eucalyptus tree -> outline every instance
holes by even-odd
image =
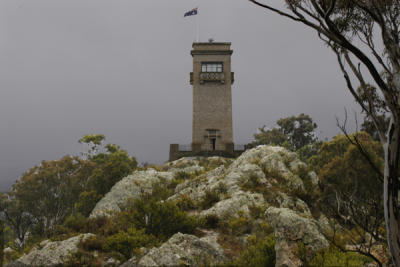
[[[276,8],[276,1],[268,0],[259,1],[255,0],[249,1],[267,10],[280,15],[314,30],[322,41],[330,47],[337,57],[339,67],[343,74],[347,87],[358,103],[376,127],[380,142],[383,146],[385,155],[384,188],[383,192],[384,204],[384,211],[390,251],[395,265],[400,267],[400,218],[399,195],[400,185],[398,168],[400,155],[400,105],[399,101],[400,93],[400,34],[399,30],[400,22],[400,5],[399,0],[280,0],[286,7]],[[387,112],[390,117],[390,122],[387,131],[378,116]]]

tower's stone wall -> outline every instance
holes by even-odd
[[[231,58],[232,50],[230,50],[230,43],[194,43],[191,53],[193,57],[193,72],[192,76],[193,92],[193,108],[192,143],[196,145],[201,145],[201,150],[213,150],[207,138],[209,128],[217,130],[215,150],[225,151],[227,146],[231,146],[233,142],[232,121],[232,95],[231,86],[232,82],[231,67]],[[212,81],[207,80],[202,80],[202,62],[214,62],[223,63],[223,69],[222,73],[209,74],[219,76],[220,77]]]
[[[212,156],[235,157],[239,156],[243,151],[247,149],[247,146],[235,146],[233,143],[232,110],[232,93],[231,86],[234,81],[234,74],[231,70],[231,58],[232,52],[230,43],[223,43],[209,42],[207,43],[193,43],[193,49],[190,51],[193,58],[193,72],[190,73],[190,82],[193,87],[193,107],[192,130],[192,142],[190,146],[175,144],[170,144],[170,161],[175,160],[181,157],[196,156]],[[207,70],[203,71],[202,66],[203,63],[222,65],[222,70]]]

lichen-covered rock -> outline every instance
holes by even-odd
[[[220,218],[225,218],[234,217],[240,214],[249,215],[249,206],[262,206],[266,204],[262,195],[258,193],[253,193],[240,191],[236,191],[238,192],[233,193],[230,197],[224,200],[218,202],[212,207],[208,209],[201,212],[200,214],[203,216],[211,215],[215,215]]]
[[[293,267],[302,266],[302,262],[298,257],[299,244],[302,243],[306,248],[308,256],[312,256],[320,250],[329,246],[328,242],[323,235],[319,232],[318,223],[314,220],[310,218],[306,218],[287,208],[279,208],[271,207],[266,210],[266,219],[274,230],[275,240],[276,262],[276,267]]]
[[[128,198],[133,200],[137,198],[143,193],[150,193],[152,188],[153,184],[160,181],[160,179],[172,180],[174,176],[172,172],[160,172],[153,169],[149,169],[145,171],[137,171],[130,175],[124,178],[115,184],[109,192],[98,202],[93,210],[90,215],[90,217],[107,216],[111,213],[121,211],[121,207],[126,204]]]
[[[145,255],[140,257],[140,259],[136,257],[123,264],[122,267],[137,267],[160,266],[214,266],[220,264],[226,260],[223,249],[221,247],[216,241],[216,237],[210,236],[201,238],[191,235],[178,233],[174,235],[166,242],[159,247],[150,249]]]
[[[215,203],[210,209],[198,212],[203,215],[214,214],[222,218],[228,214],[235,216],[238,212],[247,215],[250,206],[261,206],[276,205],[276,203],[268,203],[259,192],[255,192],[245,186],[257,182],[257,186],[266,189],[271,188],[272,186],[304,191],[304,186],[302,180],[297,174],[300,168],[304,168],[305,164],[298,159],[296,154],[281,147],[267,146],[263,145],[244,152],[241,156],[234,160],[218,157],[202,158],[184,158],[164,164],[159,168],[164,171],[157,171],[153,169],[145,171],[137,171],[118,182],[105,197],[98,202],[90,216],[108,215],[109,212],[119,212],[128,199],[134,199],[144,192],[150,192],[152,185],[163,178],[170,182],[180,172],[192,174],[191,178],[176,186],[174,195],[168,198],[167,201],[176,201],[183,197],[191,199],[195,203],[200,204],[206,196],[206,192],[215,191],[221,193],[220,201]],[[307,205],[300,200],[286,197],[275,198],[273,202],[278,202],[278,206],[292,208],[304,214],[310,214]],[[317,178],[314,173],[309,173],[310,179],[314,183]],[[209,169],[214,168],[207,172],[204,171]]]
[[[304,217],[308,217],[311,218],[312,216],[308,206],[307,205],[303,200],[289,196],[286,194],[282,192],[276,192],[275,200],[280,208],[287,208],[292,210],[299,214],[300,214]]]
[[[23,264],[29,266],[61,266],[70,259],[72,255],[78,251],[78,244],[88,238],[95,235],[88,233],[87,234],[83,234],[67,239],[63,241],[56,241],[52,242],[49,240],[42,241],[39,246],[34,248],[27,254],[25,254],[14,263],[14,265],[8,265],[11,266],[20,266],[17,264]]]
[[[249,206],[262,206],[275,205],[292,209],[304,215],[311,217],[311,214],[307,205],[304,201],[296,198],[290,197],[278,188],[290,189],[304,191],[304,187],[303,182],[297,174],[301,168],[305,169],[306,165],[298,159],[296,153],[291,152],[281,147],[268,146],[262,145],[245,152],[239,157],[227,168],[223,165],[205,174],[184,182],[176,187],[175,192],[176,194],[170,197],[169,200],[176,200],[183,196],[190,199],[199,204],[206,196],[206,192],[216,190],[222,186],[225,190],[222,198],[211,207],[200,212],[201,215],[207,215],[211,214],[216,215],[221,218],[237,215],[239,212],[247,216],[249,211]],[[256,184],[260,188],[264,188],[266,193],[274,184],[276,196],[272,196],[273,203],[268,203],[261,193],[254,192],[248,185]],[[314,183],[317,178],[314,173],[309,173],[309,179]]]

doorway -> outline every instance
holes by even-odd
[[[216,138],[212,138],[210,139],[212,147],[212,151],[215,151],[216,149]]]

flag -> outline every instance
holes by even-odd
[[[184,14],[184,17],[188,16],[197,15],[198,11],[198,8],[195,8],[189,11]]]

